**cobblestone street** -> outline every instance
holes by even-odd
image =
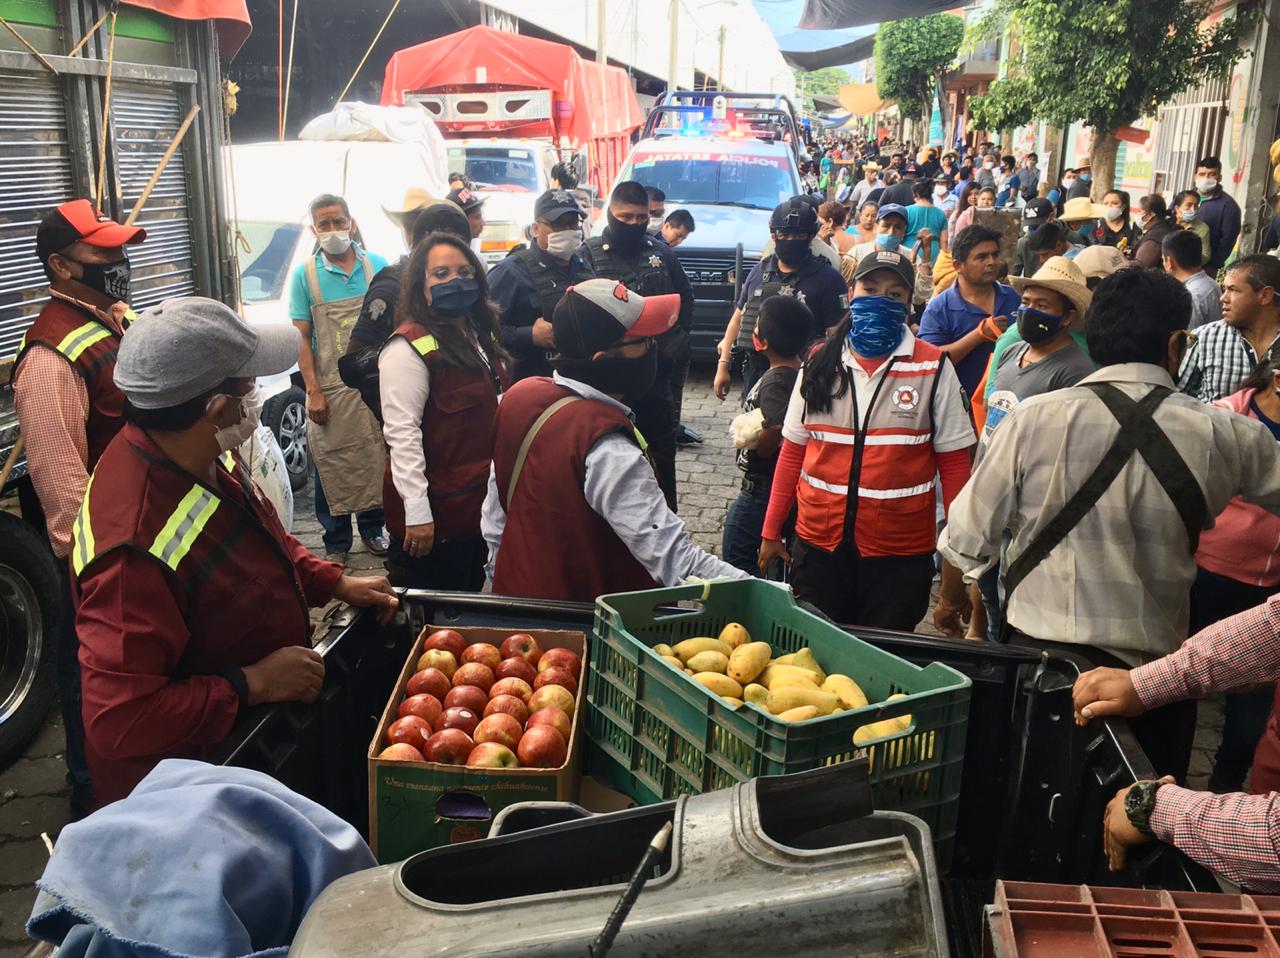
[[[41,833],[53,840],[69,818],[62,760],[63,731],[55,708],[41,733],[20,760],[0,773],[0,958],[18,958],[29,948],[22,929],[35,897],[33,882],[41,872],[48,855]],[[695,540],[719,555],[724,514],[739,485],[739,474],[734,465],[728,423],[737,410],[732,400],[721,404],[711,392],[710,369],[698,369],[686,387],[684,422],[705,437],[705,444],[680,450],[677,463],[681,511]],[[1199,725],[1191,769],[1191,785],[1203,788],[1221,731],[1222,715],[1218,701],[1201,704]],[[295,502],[294,531],[309,548],[320,554],[324,553],[309,486]],[[351,554],[349,569],[367,572],[382,568],[380,561],[362,551]]]

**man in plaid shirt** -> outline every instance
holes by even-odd
[[[1221,795],[1182,788],[1168,776],[1154,783],[1140,782],[1118,792],[1106,811],[1104,840],[1112,871],[1122,868],[1127,847],[1157,839],[1174,845],[1202,865],[1255,892],[1280,894],[1280,792]],[[1077,724],[1108,716],[1135,716],[1168,703],[1280,680],[1280,593],[1262,605],[1218,623],[1187,640],[1177,651],[1132,670],[1101,668],[1085,672],[1076,681],[1073,694]],[[1264,736],[1263,744],[1280,736],[1274,716]]]
[[[1253,255],[1238,260],[1227,270],[1221,299],[1223,319],[1199,327],[1179,369],[1177,386],[1179,390],[1207,403],[1234,393],[1280,339],[1280,259],[1270,255]]]

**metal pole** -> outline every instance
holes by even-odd
[[[670,18],[668,77],[668,94],[672,93],[678,89],[678,32],[679,0],[669,0],[669,20]]]
[[[725,88],[724,79],[724,64],[727,27],[722,24],[719,29],[719,64],[717,78],[717,89],[722,92]]]
[[[607,63],[606,42],[607,38],[605,17],[607,0],[598,0],[597,11],[597,40],[596,61],[602,63]]]

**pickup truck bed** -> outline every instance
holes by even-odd
[[[952,953],[959,957],[981,955],[981,908],[992,900],[995,878],[1210,891],[1220,890],[1212,875],[1168,846],[1153,846],[1118,875],[1108,872],[1099,837],[1103,808],[1118,788],[1155,774],[1123,721],[1110,721],[1080,729],[1072,723],[1070,690],[1084,660],[1017,647],[955,641],[858,628],[857,636],[913,662],[941,661],[967,674],[973,682],[955,857],[943,888]],[[367,748],[387,696],[414,638],[424,624],[590,630],[594,613],[591,605],[452,593],[409,592],[404,602],[405,615],[380,628],[371,615],[346,610],[330,623],[317,648],[324,654],[327,672],[324,689],[316,704],[264,706],[250,711],[237,724],[215,761],[263,770],[336,812],[363,832],[367,829]]]

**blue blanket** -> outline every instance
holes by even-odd
[[[31,937],[61,945],[58,955],[76,958],[284,955],[308,907],[330,882],[351,872],[375,866],[376,861],[356,830],[323,808],[261,773],[185,760],[162,761],[128,796],[63,829],[38,887],[40,892],[26,928]]]

